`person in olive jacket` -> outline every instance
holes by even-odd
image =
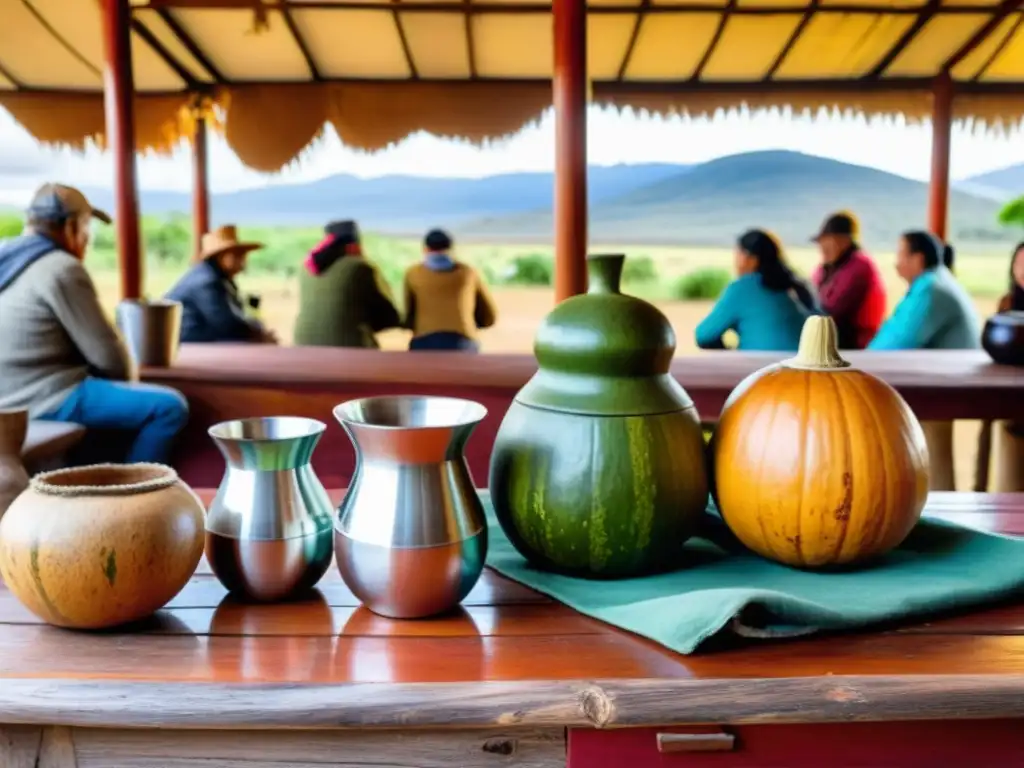
[[[235,279],[245,268],[248,254],[262,247],[259,243],[239,242],[236,226],[226,225],[202,236],[198,262],[174,285],[165,298],[180,302],[182,306],[180,340],[186,343],[209,342],[241,342],[276,343],[276,337],[257,320],[246,317]]]
[[[363,257],[360,232],[354,221],[336,221],[325,226],[325,239],[309,253],[299,280],[300,308],[294,334],[295,345],[379,348],[375,333],[400,326],[401,320],[386,284],[374,266]]]

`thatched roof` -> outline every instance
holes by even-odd
[[[260,170],[276,170],[291,161],[330,124],[347,145],[374,151],[417,130],[483,141],[514,133],[551,104],[552,26],[550,1],[516,0],[133,0],[133,51],[139,148],[165,150],[188,134],[196,108],[219,115],[226,138],[244,163]],[[915,120],[931,113],[931,80],[948,70],[956,87],[955,115],[992,127],[1017,124],[1024,115],[1024,0],[590,0],[588,64],[594,102],[661,113],[706,114],[733,108],[847,109],[870,115],[902,115]],[[76,146],[103,139],[102,47],[99,0],[5,0],[0,27],[0,101],[38,140]]]

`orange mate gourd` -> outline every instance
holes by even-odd
[[[928,491],[928,453],[921,425],[900,395],[885,382],[848,364],[837,352],[835,325],[831,318],[814,316],[805,321],[797,357],[754,373],[733,391],[726,403],[711,443],[713,489],[723,520],[744,545],[762,556],[791,566],[811,568],[860,563],[885,554],[903,541],[920,517]]]

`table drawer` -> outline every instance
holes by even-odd
[[[968,768],[996,768],[1024,765],[1024,720],[989,720],[985,721],[936,721],[802,725],[764,725],[723,728],[672,727],[600,730],[572,729],[568,739],[568,768]]]

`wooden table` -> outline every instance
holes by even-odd
[[[362,609],[332,569],[315,598],[288,605],[245,606],[231,601],[204,565],[183,592],[159,616],[133,633],[82,634],[44,627],[0,588],[0,724],[0,765],[54,768],[292,768],[382,766],[429,768],[481,768],[488,766],[598,768],[793,768],[801,766],[840,768],[1024,765],[1024,664],[1024,603],[869,633],[728,646],[686,658],[589,619],[488,571],[456,615],[427,621],[389,622]],[[1024,495],[937,494],[932,505],[943,518],[1024,535]]]
[[[332,407],[345,400],[375,395],[404,394],[442,395],[471,398],[483,404],[489,413],[467,446],[467,458],[478,483],[486,484],[487,465],[498,426],[515,394],[537,369],[531,355],[471,355],[439,352],[419,353],[327,348],[216,344],[185,344],[174,368],[143,370],[145,380],[170,385],[183,392],[190,402],[191,418],[174,463],[183,477],[195,487],[219,484],[224,465],[207,435],[208,428],[221,420],[287,414],[328,421],[328,429],[313,462],[325,484],[341,486],[348,484],[354,460],[350,442],[331,417]],[[1024,419],[1024,368],[997,366],[981,351],[844,352],[852,362],[886,380],[901,393],[921,420],[984,419]],[[748,374],[787,356],[780,353],[718,352],[675,358],[671,371],[690,394],[703,417],[716,417],[730,391]]]

